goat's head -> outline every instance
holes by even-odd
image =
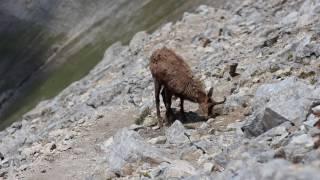
[[[219,104],[223,104],[226,100],[226,97],[224,97],[224,100],[219,102],[214,101],[212,98],[213,92],[213,88],[211,87],[206,96],[204,101],[199,104],[201,110],[203,114],[206,118],[208,118],[212,116],[212,111],[214,106]]]

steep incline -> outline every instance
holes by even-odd
[[[277,1],[279,0],[264,1],[248,0],[240,4],[230,4],[223,9],[200,6],[195,13],[185,13],[181,21],[166,24],[152,34],[141,32],[136,34],[127,47],[116,43],[105,52],[103,60],[84,78],[68,87],[55,98],[43,102],[13,125],[0,133],[0,151],[3,157],[1,162],[0,177],[14,177],[18,179],[41,179],[45,177],[64,179],[103,179],[108,178],[131,179],[277,179],[319,179],[320,151],[313,146],[320,130],[314,126],[319,119],[320,111],[320,80],[319,75],[320,59],[320,0]],[[214,86],[214,98],[218,99],[227,96],[227,103],[215,108],[217,117],[204,121],[195,112],[198,105],[190,103],[185,104],[189,122],[183,124],[177,121],[171,126],[159,130],[154,127],[156,120],[153,97],[153,85],[148,66],[149,57],[154,50],[165,45],[184,57],[191,66],[196,75],[203,79],[207,87]],[[237,76],[231,77],[228,72],[229,64],[238,63]],[[142,125],[131,125],[134,121],[142,123]],[[172,104],[178,107],[178,100]]]
[[[53,97],[73,82],[87,74],[101,59],[106,48],[117,41],[128,42],[136,32],[143,30],[151,31],[167,20],[173,20],[180,16],[184,11],[191,9],[201,3],[214,3],[217,7],[221,4],[220,0],[211,1],[207,0],[170,0],[166,1],[156,0],[140,0],[130,1],[126,0],[94,1],[64,1],[60,0],[54,1],[40,0],[36,1],[24,0],[15,2],[5,0],[0,3],[0,11],[1,15],[0,24],[0,73],[1,77],[0,84],[0,129],[16,120],[42,100]]]

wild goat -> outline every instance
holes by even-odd
[[[157,112],[158,123],[160,127],[163,126],[163,121],[160,114],[160,100],[159,95],[162,88],[162,92],[161,92],[166,109],[166,114],[167,120],[172,122],[173,114],[171,107],[171,99],[173,95],[180,98],[180,111],[184,121],[185,120],[184,107],[184,99],[194,102],[198,103],[201,110],[204,114],[207,117],[212,115],[212,110],[215,105],[224,103],[226,99],[225,96],[223,101],[219,102],[214,101],[211,97],[213,92],[213,88],[210,88],[209,92],[205,93],[204,87],[201,81],[193,76],[191,69],[187,63],[179,56],[173,51],[165,47],[157,50],[151,55],[149,67],[154,81],[155,91],[156,110]]]

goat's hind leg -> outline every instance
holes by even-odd
[[[157,116],[158,122],[158,126],[161,127],[163,126],[163,120],[160,113],[160,99],[159,95],[160,97],[161,85],[159,81],[157,81],[154,77],[155,93],[156,109]]]
[[[184,99],[182,98],[180,98],[180,110],[181,118],[183,119],[180,119],[184,122],[188,121],[187,120],[184,110]]]

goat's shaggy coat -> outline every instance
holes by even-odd
[[[211,89],[210,93],[206,94],[204,89],[205,89],[201,81],[193,76],[191,69],[187,63],[185,63],[183,59],[171,50],[165,47],[155,51],[152,55],[150,59],[150,70],[154,80],[155,86],[155,94],[157,113],[158,118],[160,127],[163,124],[161,119],[159,106],[160,100],[159,95],[162,88],[162,95],[166,108],[166,112],[167,118],[173,115],[171,108],[171,99],[173,94],[181,99],[181,113],[185,118],[183,107],[183,100],[186,99],[193,102],[199,103],[201,108],[207,115],[211,113],[211,110],[214,105],[224,103],[225,100],[221,102],[216,102],[211,99],[212,89]]]

